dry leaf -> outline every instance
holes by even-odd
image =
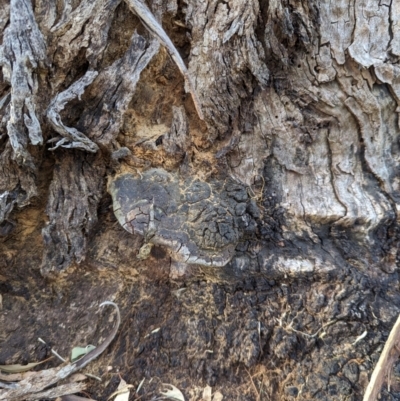
[[[165,391],[163,393],[161,390],[160,394],[169,399],[175,401],[185,401],[184,397],[181,391],[177,388],[171,384],[164,384],[166,383],[162,384],[165,386],[169,386],[172,388],[170,389],[165,389]]]
[[[218,391],[216,392],[215,392],[213,397],[213,401],[222,401],[223,397],[222,393]]]
[[[106,301],[99,306],[110,305],[114,307],[117,313],[117,320],[112,330],[103,342],[94,350],[74,364],[69,364],[55,368],[48,369],[37,372],[28,379],[21,381],[16,389],[12,389],[0,390],[0,400],[5,401],[19,401],[24,400],[28,401],[43,398],[54,398],[79,392],[85,389],[86,383],[70,383],[67,385],[60,385],[49,390],[44,390],[64,379],[79,370],[82,369],[99,356],[105,350],[115,337],[121,322],[120,312],[118,306],[110,301]]]
[[[129,389],[135,387],[132,385],[127,385],[127,384],[122,378],[121,380],[116,391],[109,396],[108,400],[109,400],[114,397],[115,397],[114,401],[129,401],[130,392]]]
[[[48,359],[39,362],[33,363],[29,363],[25,365],[18,364],[4,365],[0,365],[0,371],[2,371],[6,373],[19,373],[26,372],[32,369],[36,366],[46,362],[52,358],[46,358]]]
[[[211,401],[212,399],[212,388],[208,385],[204,388],[202,397],[203,401]]]

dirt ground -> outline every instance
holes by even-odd
[[[400,310],[398,274],[384,275],[380,281],[354,269],[339,269],[321,277],[308,276],[293,278],[244,273],[240,275],[228,269],[217,271],[199,269],[180,279],[169,279],[170,261],[163,249],[155,247],[147,261],[138,261],[136,256],[142,240],[125,232],[118,224],[110,208],[110,198],[103,199],[99,221],[91,240],[87,262],[69,269],[54,281],[43,279],[39,272],[43,246],[40,233],[43,211],[39,205],[33,205],[17,215],[18,230],[13,235],[0,239],[0,292],[2,299],[0,314],[0,364],[23,363],[41,360],[51,355],[49,348],[37,341],[39,336],[63,356],[67,356],[74,345],[100,344],[112,328],[113,317],[109,308],[98,309],[99,303],[108,300],[117,303],[121,310],[122,322],[117,337],[103,355],[84,370],[102,378],[102,383],[90,378],[88,393],[96,400],[106,400],[119,384],[120,376],[135,387],[145,378],[144,384],[135,399],[152,400],[158,396],[164,382],[177,386],[189,400],[201,400],[203,389],[208,385],[227,400],[360,400],[390,330]],[[400,400],[400,363],[393,368],[390,393],[383,390],[382,400]],[[54,359],[40,368],[55,366],[60,362]]]

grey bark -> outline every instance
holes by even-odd
[[[41,273],[48,277],[80,265],[97,249],[96,234],[101,231],[103,203],[113,208],[117,221],[144,244],[137,256],[153,258],[157,251],[170,263],[171,277],[188,276],[200,266],[210,268],[212,274],[247,279],[261,276],[270,279],[317,280],[324,277],[361,276],[384,287],[398,274],[400,182],[399,168],[400,108],[400,5],[394,0],[297,1],[293,0],[202,1],[82,0],[51,1],[47,0],[0,0],[0,235],[11,239],[19,226],[14,222],[27,205],[39,203],[49,220],[41,225],[44,244]],[[231,362],[253,367],[264,346],[250,340],[249,348]],[[271,352],[278,360],[285,352],[280,339],[294,340],[294,334],[276,332],[271,333]],[[51,182],[44,177],[50,168],[52,175]]]

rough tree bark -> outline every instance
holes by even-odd
[[[396,0],[246,0],[149,0],[147,4],[139,0],[0,0],[0,313],[0,364],[43,358],[49,350],[34,342],[39,335],[66,354],[72,345],[100,341],[103,331],[91,314],[96,305],[109,298],[120,306],[122,315],[121,331],[110,352],[92,366],[93,373],[104,376],[104,384],[93,383],[91,390],[96,399],[106,399],[118,384],[117,370],[133,385],[147,378],[140,394],[149,401],[159,390],[160,383],[169,382],[181,388],[187,399],[199,400],[207,383],[229,400],[360,400],[400,307],[399,275],[400,205],[400,2]],[[400,364],[392,369],[391,387],[382,389],[381,400],[400,400]]]

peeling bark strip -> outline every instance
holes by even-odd
[[[170,130],[167,134],[162,137],[162,143],[163,147],[168,154],[174,155],[179,157],[183,157],[189,148],[190,144],[190,138],[187,117],[183,108],[173,107],[173,119]]]
[[[44,39],[35,20],[30,0],[12,0],[10,5],[6,4],[0,12],[0,31],[4,28],[9,18],[10,22],[3,35],[3,42],[0,46],[0,64],[2,71],[0,78],[0,209],[0,235],[6,235],[11,232],[15,224],[8,220],[15,205],[22,207],[28,204],[31,198],[36,195],[35,175],[37,164],[37,155],[32,155],[28,150],[29,142],[33,145],[41,145],[43,141],[42,131],[39,120],[38,99],[39,71],[45,67],[46,61],[46,47]]]
[[[37,195],[37,190],[35,182],[35,172],[28,168],[20,166],[17,162],[13,160],[13,156],[14,152],[10,144],[6,143],[3,151],[0,155],[0,236],[7,235],[11,233],[15,225],[10,216],[15,206],[23,207],[29,204],[31,198]]]
[[[46,212],[49,217],[49,222],[42,232],[45,245],[45,252],[41,269],[43,276],[59,272],[75,261],[79,263],[85,259],[86,251],[87,236],[97,221],[97,207],[102,195],[104,175],[105,171],[104,162],[100,153],[96,155],[88,155],[78,151],[68,153],[64,151],[58,154],[53,180],[50,186],[50,194]]]
[[[52,1],[42,0],[38,6],[39,12],[44,14],[41,19],[41,26],[53,34],[51,48],[55,51],[54,56],[54,61],[57,66],[57,77],[55,77],[55,82],[60,85],[74,66],[74,62],[80,51],[83,51],[88,62],[91,68],[96,70],[104,54],[108,39],[109,31],[114,13],[121,0],[83,0],[72,12],[70,2],[64,2],[61,18],[58,20],[55,9],[57,4]],[[54,20],[59,21],[54,25]]]
[[[14,152],[14,158],[21,164],[32,164],[31,158],[27,150],[28,138],[33,145],[42,144],[43,140],[40,124],[36,114],[36,107],[38,87],[37,69],[45,67],[46,53],[46,46],[42,35],[35,20],[30,0],[11,0],[10,25],[5,31],[3,44],[0,48],[0,64],[2,68],[4,79],[11,84],[10,116],[7,126],[8,137]]]
[[[47,116],[54,130],[62,136],[62,139],[58,138],[53,138],[47,142],[57,142],[55,146],[48,150],[54,150],[61,146],[67,148],[75,148],[94,153],[98,151],[98,146],[75,128],[66,127],[61,120],[60,113],[64,108],[67,102],[78,97],[79,99],[87,86],[91,84],[98,74],[96,71],[87,71],[85,75],[65,91],[58,94],[51,102],[47,112]]]

